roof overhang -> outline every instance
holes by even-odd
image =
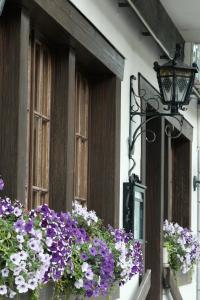
[[[94,61],[98,63],[98,68],[104,72],[106,70],[110,71],[123,81],[125,58],[81,12],[68,0],[58,0],[54,1],[50,0],[7,0],[6,5],[8,9],[15,9],[16,5],[24,9],[29,16],[30,17],[33,28],[42,28],[43,33],[47,38],[64,46],[67,45],[76,49],[76,53],[81,53],[81,55],[84,59],[84,63],[87,67],[93,69]]]
[[[160,1],[156,0],[127,0],[127,1],[142,22],[148,31],[152,36],[156,42],[161,48],[168,57],[172,58],[176,49],[176,44],[180,44],[180,45],[183,50],[182,52],[184,53],[184,45],[185,41],[163,6]]]

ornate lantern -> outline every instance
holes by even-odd
[[[190,100],[190,95],[192,91],[192,88],[194,84],[195,75],[198,71],[197,65],[193,63],[192,67],[186,65],[182,63],[176,62],[176,54],[175,58],[167,63],[161,66],[156,62],[154,64],[154,69],[157,73],[157,78],[159,86],[161,98],[161,102],[165,105],[167,105],[167,109],[171,111],[172,114],[177,114],[179,109],[184,109],[184,105],[188,105]]]

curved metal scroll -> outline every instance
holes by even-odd
[[[135,148],[135,144],[138,138],[145,133],[147,142],[151,143],[155,142],[156,138],[156,133],[152,130],[146,129],[146,125],[153,120],[158,118],[167,117],[171,117],[177,121],[178,126],[179,130],[177,130],[174,126],[170,124],[166,124],[165,129],[165,133],[169,138],[175,139],[179,137],[182,133],[182,128],[184,116],[179,113],[159,113],[160,107],[160,96],[151,97],[147,98],[147,93],[143,88],[138,96],[134,91],[133,82],[137,78],[134,76],[130,76],[130,117],[129,123],[130,121],[129,128],[129,160],[132,161],[132,165],[129,170],[129,177],[131,177],[134,167],[135,169],[136,162],[134,158]],[[136,123],[134,118],[137,116],[144,117],[144,119],[136,128],[132,135],[131,131],[132,128],[131,123]],[[152,102],[156,103],[156,106],[154,103],[154,108],[152,108]],[[144,105],[141,106],[142,100]]]

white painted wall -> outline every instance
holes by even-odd
[[[121,88],[121,157],[120,180],[120,223],[122,226],[122,184],[128,180],[128,171],[129,167],[128,150],[129,120],[129,79],[132,74],[137,75],[138,72],[142,73],[156,88],[157,86],[157,82],[155,73],[152,67],[154,62],[159,60],[159,58],[162,53],[151,37],[144,37],[141,33],[144,29],[130,8],[118,8],[118,1],[114,0],[70,0],[100,31],[116,48],[125,58],[125,66],[124,79]],[[197,156],[197,121],[196,102],[192,102],[188,111],[185,116],[194,127],[193,160],[192,175],[197,175],[197,166],[196,162]],[[133,300],[133,297],[138,285],[138,278],[135,278],[122,288],[121,287],[120,300]],[[195,278],[192,284],[181,288],[184,300],[195,300],[196,284]],[[193,193],[192,204],[192,229],[196,230],[197,223],[196,220],[196,193]],[[140,175],[140,141],[138,141],[136,147],[137,150],[135,158],[137,162],[135,173]],[[135,82],[135,87],[137,91],[137,82]]]

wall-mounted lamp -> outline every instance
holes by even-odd
[[[146,187],[142,185],[139,177],[134,174],[133,170],[136,164],[134,157],[135,144],[137,139],[145,132],[151,134],[145,137],[148,142],[154,142],[156,138],[156,133],[151,130],[146,130],[146,124],[155,119],[168,116],[173,118],[178,122],[180,129],[179,131],[174,133],[174,128],[167,124],[165,128],[165,133],[172,138],[177,138],[181,135],[183,120],[183,116],[180,112],[180,110],[186,110],[185,106],[189,104],[190,100],[190,96],[194,83],[195,75],[198,71],[197,66],[193,64],[192,67],[188,66],[177,61],[180,56],[180,48],[178,45],[175,52],[174,58],[167,63],[161,66],[156,61],[154,64],[154,69],[157,73],[158,84],[160,91],[147,97],[147,90],[141,90],[138,96],[134,90],[134,85],[133,83],[136,79],[135,75],[130,77],[130,108],[129,131],[129,158],[132,163],[129,170],[129,182],[124,183],[123,224],[127,231],[132,231],[135,237],[141,239],[143,238],[142,229],[144,225],[143,222],[145,191]],[[132,122],[136,123],[135,117],[137,116],[141,117],[141,122],[132,132]],[[195,183],[195,190],[197,184],[200,182],[196,180]]]
[[[200,184],[200,180],[197,179],[197,176],[194,176],[193,179],[193,189],[195,192],[197,188]]]
[[[180,48],[177,44],[177,46],[175,54],[174,59],[161,66],[156,62],[154,64],[154,69],[157,73],[157,78],[159,86],[161,97],[160,99],[163,105],[167,105],[167,109],[173,114],[177,114],[179,109],[184,110],[184,106],[189,104],[190,100],[190,96],[194,83],[195,75],[198,71],[197,65],[194,62],[191,67],[177,61],[180,55]]]
[[[180,110],[186,110],[185,106],[189,105],[190,97],[194,83],[195,75],[198,71],[198,67],[195,63],[190,67],[178,61],[179,60],[181,47],[177,44],[174,58],[167,63],[161,66],[156,61],[154,64],[154,69],[157,73],[157,77],[160,93],[155,96],[146,97],[146,91],[137,95],[134,90],[133,83],[136,78],[135,76],[130,76],[130,114],[129,137],[129,159],[132,160],[133,164],[129,171],[129,177],[130,177],[135,166],[135,161],[133,157],[134,153],[135,143],[137,139],[142,133],[146,132],[145,125],[154,119],[168,116],[173,118],[178,122],[180,129],[178,134],[173,135],[172,132],[175,128],[170,128],[166,124],[165,133],[172,138],[178,138],[181,134],[183,120],[183,116],[180,112]],[[134,116],[143,117],[138,127],[137,127],[132,134],[131,123],[135,121]],[[147,138],[147,142],[154,142],[156,138],[155,132],[150,132],[151,138]],[[154,103],[154,107],[152,107],[152,103]]]

